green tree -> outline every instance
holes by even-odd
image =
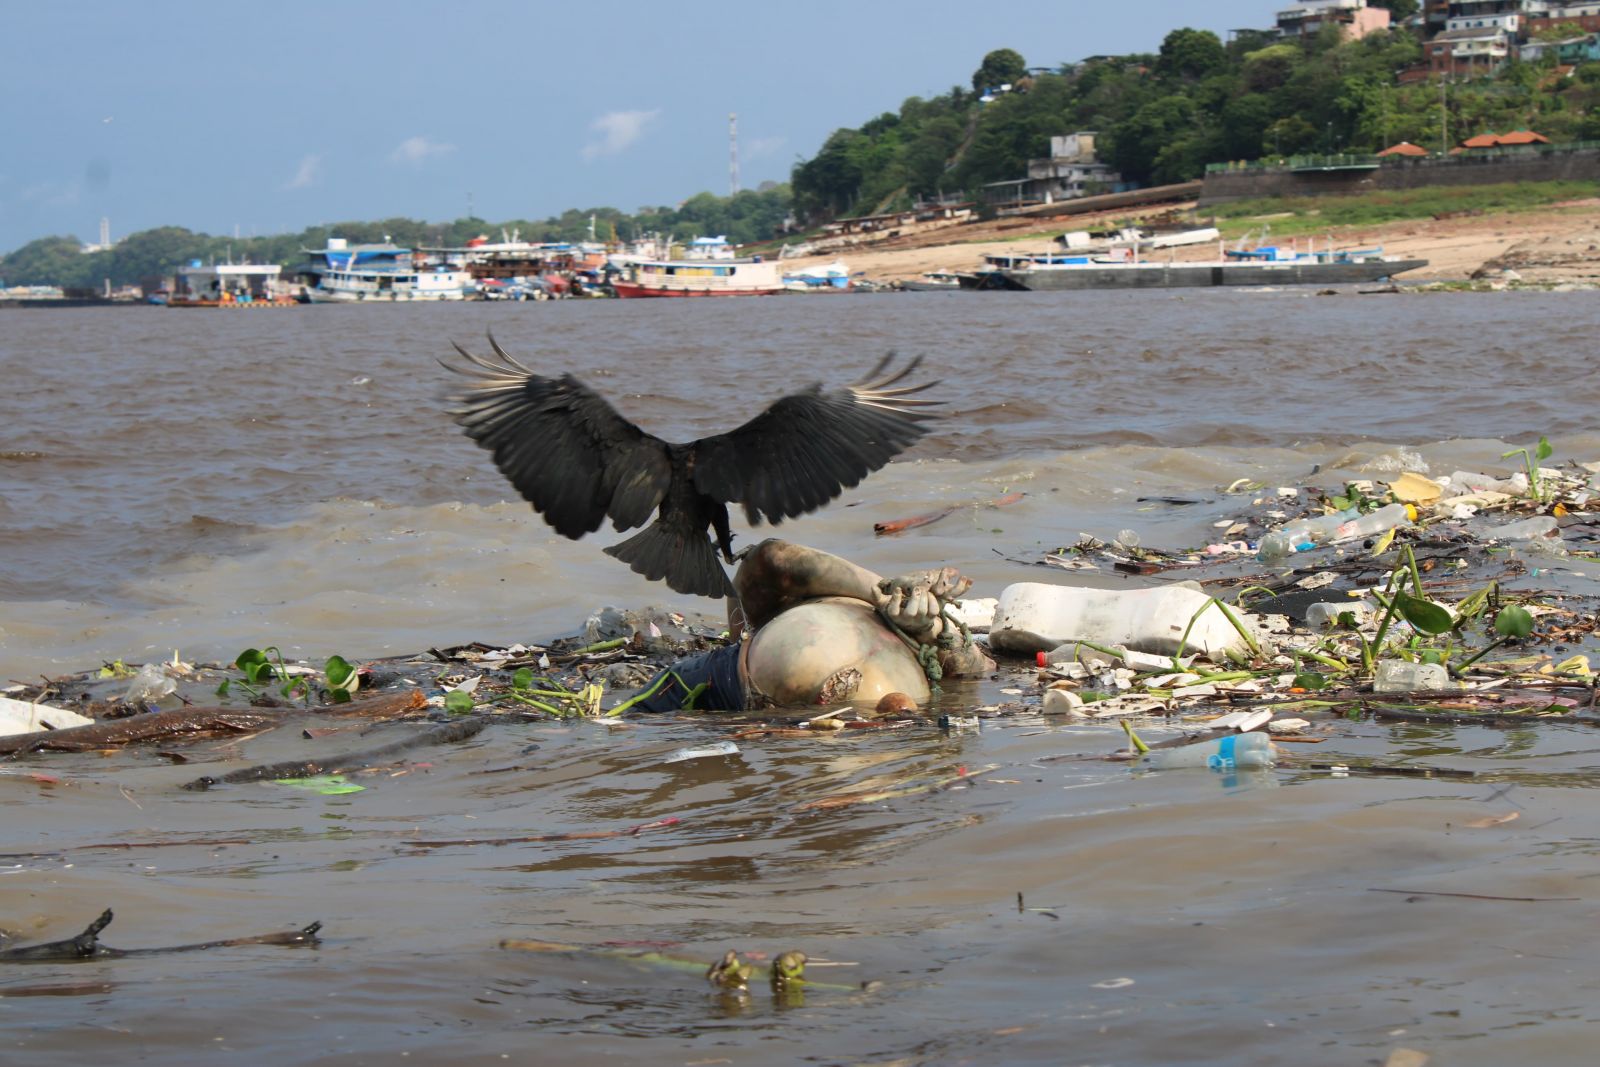
[[[1221,129],[1222,147],[1228,159],[1237,160],[1255,159],[1262,155],[1265,132],[1275,119],[1271,100],[1262,94],[1246,94],[1229,101],[1223,108],[1221,114]]]
[[[1006,47],[989,52],[972,76],[972,85],[975,92],[981,94],[989,89],[996,88],[1003,84],[1015,84],[1026,74],[1026,64],[1023,57],[1017,52]]]
[[[129,235],[115,246],[111,253],[114,264],[114,281],[118,284],[137,284],[145,280],[170,276],[179,267],[193,260],[205,261],[218,259],[217,249],[218,239],[196,234],[182,227],[159,227]],[[241,260],[248,258],[242,246],[234,259]]]
[[[74,237],[57,236],[37,239],[9,254],[0,263],[0,275],[9,286],[53,285],[87,287],[94,285],[97,280],[92,269],[91,257],[83,254],[81,243]]]
[[[940,115],[923,124],[914,139],[906,146],[905,159],[907,181],[913,193],[921,195],[942,193],[946,173],[965,137],[965,127],[961,121],[950,115]]]
[[[1219,38],[1213,32],[1185,28],[1171,31],[1162,42],[1159,55],[1158,69],[1162,74],[1173,77],[1198,79],[1223,67],[1227,61],[1227,54]]]
[[[1152,100],[1126,121],[1117,124],[1111,131],[1110,158],[1125,179],[1148,184],[1155,178],[1158,155],[1181,134],[1190,130],[1194,122],[1194,107],[1187,98],[1179,95],[1171,95]],[[1163,170],[1172,170],[1170,165],[1183,157],[1173,154]]]

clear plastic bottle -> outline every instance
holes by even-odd
[[[1286,557],[1297,552],[1306,551],[1333,538],[1341,525],[1359,517],[1358,509],[1352,508],[1329,515],[1316,516],[1290,522],[1282,527],[1263,536],[1258,545],[1257,558],[1264,562],[1269,562]]]
[[[160,663],[147,663],[142,666],[134,676],[122,699],[129,703],[147,702],[152,703],[159,701],[175,692],[177,688],[177,682],[166,674]]]
[[[1210,740],[1172,748],[1152,749],[1142,757],[1143,765],[1158,769],[1203,768],[1226,773],[1240,768],[1271,768],[1275,762],[1275,749],[1269,737],[1264,733],[1251,732],[1240,734],[1233,734]]]
[[[1513,522],[1488,531],[1491,536],[1498,540],[1520,540],[1549,537],[1558,531],[1558,521],[1552,516],[1539,515]]]
[[[1257,557],[1264,562],[1270,562],[1330,541],[1370,536],[1390,530],[1416,519],[1415,509],[1406,504],[1392,503],[1364,515],[1354,508],[1330,515],[1311,518],[1287,524],[1279,530],[1265,535],[1259,543]]]
[[[1411,522],[1416,518],[1415,508],[1410,505],[1401,503],[1392,503],[1372,512],[1360,515],[1339,526],[1334,535],[1335,539],[1372,536]]]
[[[1449,476],[1448,481],[1452,489],[1462,492],[1481,492],[1485,491],[1504,492],[1513,495],[1525,495],[1529,487],[1527,476],[1521,471],[1515,472],[1507,479],[1499,479],[1487,474],[1457,470]]]
[[[737,755],[741,751],[733,741],[720,741],[704,745],[679,748],[666,755],[660,762],[665,763],[673,763],[712,757]]]

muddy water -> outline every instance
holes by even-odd
[[[192,794],[175,788],[220,761],[302,756],[311,745],[291,731],[189,749],[181,767],[151,753],[40,758],[0,772],[0,926],[35,938],[68,936],[111,905],[107,943],[132,949],[326,923],[321,949],[266,948],[15,969],[0,974],[1,1060],[69,1064],[104,1055],[166,1063],[568,1062],[581,1057],[628,1063],[1366,1063],[1411,1046],[1445,1064],[1588,1063],[1600,960],[1581,933],[1595,917],[1597,740],[1570,726],[1519,731],[1350,724],[1261,777],[1142,773],[1092,758],[1120,748],[1120,733],[1019,716],[953,738],[929,731],[742,742],[739,756],[663,765],[666,751],[726,735],[706,723],[503,725],[346,797],[251,785]],[[949,561],[972,572],[984,591],[1041,575],[1024,561],[1084,533],[1135,529],[1147,545],[1199,545],[1239,506],[1217,490],[1240,476],[1293,485],[1411,469],[1505,468],[1499,453],[1550,434],[1559,458],[1597,459],[1588,347],[1600,310],[1585,294],[1315,297],[1304,293],[935,294],[670,305],[639,303],[261,311],[8,311],[0,321],[0,368],[11,387],[0,432],[0,677],[21,678],[144,657],[228,658],[248,644],[367,658],[474,639],[509,642],[573,631],[599,605],[711,608],[638,583],[597,546],[554,539],[439,413],[436,356],[491,329],[542,368],[576,370],[663,436],[728,429],[795,381],[850,379],[888,347],[926,355],[955,416],[912,454],[784,533],[889,571]],[[828,982],[882,981],[873,993],[814,989],[800,1004],[716,997],[694,976],[622,960],[501,950],[502,938],[663,943],[706,961],[730,946],[854,963],[812,972]],[[896,539],[871,539],[871,523],[1017,490],[1029,496],[1004,510],[967,510]],[[1480,770],[1474,781],[1328,775],[1309,764],[1372,760]],[[497,844],[416,844],[630,828],[667,819],[669,825],[619,837]],[[812,801],[944,781],[965,768],[964,783],[833,808]],[[384,743],[400,726],[316,742],[345,751]],[[952,707],[1009,699],[987,682],[948,693]]]

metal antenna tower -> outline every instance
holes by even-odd
[[[730,113],[729,118],[730,153],[730,196],[737,194],[740,190],[737,127],[737,113]]]

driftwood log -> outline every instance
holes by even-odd
[[[0,963],[58,962],[75,960],[121,958],[254,944],[292,946],[317,944],[321,923],[315,922],[297,930],[183,945],[126,950],[114,948],[101,943],[97,936],[113,919],[113,910],[107,909],[74,938],[0,950]]]
[[[211,707],[191,707],[177,710],[143,714],[78,727],[0,737],[0,755],[8,756],[40,751],[59,751],[80,752],[119,747],[133,743],[186,737],[195,739],[220,735],[256,732],[281,720],[281,713]]]
[[[230,708],[217,706],[192,706],[174,710],[143,714],[64,729],[0,737],[0,756],[13,756],[39,751],[81,752],[120,747],[135,743],[212,737],[254,732],[282,723],[293,709],[271,710]],[[317,713],[381,721],[424,709],[427,700],[421,691],[413,689],[400,692],[379,694],[363,700],[313,709]]]

